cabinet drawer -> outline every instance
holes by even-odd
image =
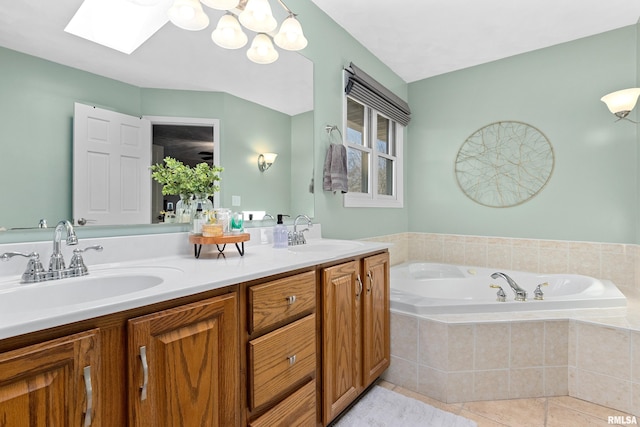
[[[248,291],[249,311],[249,334],[256,331],[293,318],[303,312],[313,310],[316,304],[315,299],[315,288],[316,278],[314,270],[270,282],[250,287]]]
[[[252,410],[266,403],[306,377],[315,375],[316,366],[316,328],[315,313],[249,342],[249,382],[250,404]]]
[[[316,425],[316,382],[313,380],[302,387],[266,413],[254,421],[249,423],[249,427],[294,427],[307,426],[312,427]]]

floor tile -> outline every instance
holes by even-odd
[[[544,427],[545,422],[546,398],[536,398],[534,399],[521,399],[490,401],[467,402],[463,405],[463,409],[500,423],[511,426],[526,427]]]

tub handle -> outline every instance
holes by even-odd
[[[374,279],[373,278],[373,274],[371,270],[370,269],[367,273],[367,275],[369,279],[369,285],[367,289],[367,294],[370,294],[371,292]]]
[[[498,289],[497,294],[497,298],[496,298],[498,302],[505,302],[506,300],[506,295],[502,287],[496,284],[490,284],[489,287],[491,288]]]
[[[357,276],[357,280],[359,287],[356,291],[356,298],[359,298],[363,290],[363,284],[359,274]]]
[[[534,291],[534,299],[537,300],[542,300],[544,299],[544,295],[542,290],[541,287],[544,286],[548,286],[549,284],[548,282],[544,282],[544,283],[539,284]]]

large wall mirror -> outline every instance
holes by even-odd
[[[274,64],[260,65],[249,62],[243,49],[233,51],[220,48],[211,42],[210,34],[222,12],[206,9],[212,23],[206,30],[195,32],[182,30],[168,22],[132,54],[127,55],[69,34],[63,30],[83,0],[65,0],[54,2],[26,0],[5,5],[0,12],[0,70],[3,77],[0,83],[0,113],[3,117],[3,125],[0,129],[0,179],[3,183],[4,200],[11,200],[0,215],[0,227],[15,229],[36,227],[43,217],[53,226],[59,219],[71,218],[73,103],[80,102],[135,116],[155,116],[220,119],[220,165],[225,168],[221,181],[220,205],[236,210],[263,210],[269,213],[314,214],[312,187],[313,164],[313,63],[297,52],[280,51],[280,58]],[[272,168],[265,172],[258,171],[257,158],[261,152],[277,152],[279,157]],[[273,8],[279,23],[283,18],[283,12]],[[232,206],[232,201],[241,201],[239,206]]]

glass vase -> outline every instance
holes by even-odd
[[[192,195],[180,194],[180,200],[176,204],[176,216],[177,222],[182,223],[191,223],[193,213],[195,213],[195,209],[192,209]]]
[[[208,221],[213,214],[214,207],[213,206],[213,202],[209,199],[209,195],[205,193],[194,193],[194,199],[192,202],[193,209],[192,210],[192,217],[195,213],[195,211],[199,205],[201,206],[203,217]]]

